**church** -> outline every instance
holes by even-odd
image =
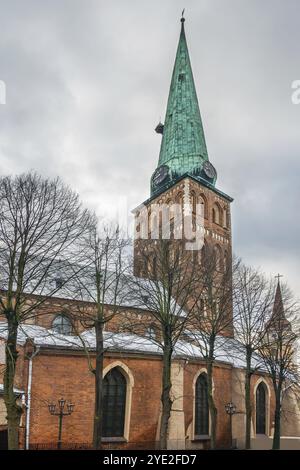
[[[20,423],[19,436],[20,448],[37,450],[56,448],[58,429],[58,417],[51,412],[51,404],[63,398],[68,411],[62,422],[61,449],[88,449],[92,447],[94,400],[94,379],[87,365],[86,353],[79,338],[73,333],[72,314],[77,302],[60,294],[44,302],[43,315],[37,315],[34,320],[22,325],[18,335],[19,356],[16,375],[15,392],[24,408]],[[232,254],[231,209],[232,198],[217,187],[217,171],[209,159],[185,33],[185,21],[182,17],[180,33],[164,123],[159,123],[155,130],[162,138],[158,164],[151,178],[149,199],[142,204],[149,211],[153,205],[191,204],[192,208],[200,204],[203,210],[204,241],[214,248],[221,262],[231,262]],[[151,311],[141,307],[137,308],[124,295],[121,315],[147,319],[150,326],[138,334],[122,331],[116,318],[106,325],[105,337],[104,376],[106,399],[103,412],[103,447],[109,449],[157,449],[161,414],[161,392],[162,354],[160,348],[151,339]],[[206,365],[200,351],[184,335],[174,352],[171,373],[173,400],[168,435],[168,449],[210,449],[210,420],[207,396]],[[213,376],[213,393],[218,412],[217,448],[243,448],[245,437],[245,409],[244,398],[245,356],[233,353],[236,341],[230,327],[216,357]],[[253,448],[270,448],[274,424],[274,394],[271,381],[266,373],[257,371],[252,378],[251,393],[253,409],[251,434]],[[288,420],[282,420],[282,436],[288,438],[300,435],[300,424],[297,414],[290,414]],[[5,449],[7,434],[2,381],[0,375],[0,446]],[[144,268],[140,260],[142,237],[137,237],[134,247],[134,268],[136,276],[140,276]],[[0,321],[0,370],[3,370],[6,332],[4,321]],[[90,356],[92,360],[96,334],[88,328],[81,333],[89,345]],[[297,405],[288,397],[284,406],[295,409]],[[235,411],[233,415],[228,414],[228,404],[234,404]],[[134,211],[139,226],[140,207]],[[276,295],[280,296],[280,288]]]

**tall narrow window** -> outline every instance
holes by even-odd
[[[223,258],[223,262],[224,272],[226,273],[228,271],[229,267],[228,258],[228,254],[226,250],[225,250]]]
[[[228,215],[227,210],[225,207],[223,210],[223,227],[226,228],[228,227]]]
[[[265,384],[261,382],[258,386],[256,392],[256,433],[259,434],[266,434],[266,389]]]
[[[222,215],[222,211],[219,205],[216,203],[213,208],[212,210],[212,214],[213,222],[219,225],[222,225],[223,219]]]
[[[217,244],[214,248],[214,254],[213,252],[214,258],[215,268],[218,272],[222,271],[222,260],[221,249]]]
[[[207,379],[206,374],[202,373],[198,378],[196,382],[195,397],[195,436],[203,436],[209,434],[209,419],[208,396]]]
[[[114,368],[105,375],[103,382],[103,437],[124,437],[124,432],[125,411],[126,403],[126,380],[122,373],[116,368]]]
[[[194,191],[192,191],[191,194],[191,200],[192,212],[195,214],[196,213],[197,199],[196,195]]]
[[[216,208],[214,207],[212,210],[212,215],[213,223],[218,223],[217,218],[218,213],[217,212]]]
[[[175,203],[176,201],[176,205],[177,204],[183,205],[183,193],[180,191],[176,196]]]
[[[203,216],[204,218],[208,219],[208,205],[207,200],[203,194],[201,194],[199,198],[199,203],[202,204]]]

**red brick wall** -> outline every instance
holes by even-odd
[[[213,372],[214,390],[214,397],[218,413],[217,436],[217,447],[225,447],[230,445],[230,422],[225,410],[225,404],[231,401],[231,375],[232,373],[231,368],[225,367],[223,368],[219,367],[215,367]],[[201,369],[205,368],[204,362],[202,365],[193,363],[189,363],[186,367],[184,375],[184,401],[185,419],[186,433],[191,423],[192,423],[193,417],[194,395],[193,384],[195,377]]]
[[[64,418],[63,431],[63,440],[70,442],[92,442],[94,395],[94,388],[93,375],[88,369],[86,358],[82,355],[72,356],[41,354],[34,359],[33,368],[32,397],[31,427],[30,444],[57,441],[58,425],[58,418],[49,414],[47,403],[52,400],[56,402],[61,396],[75,403],[75,409],[72,415]],[[129,438],[132,443],[143,440],[154,441],[156,437],[156,432],[159,413],[161,362],[160,358],[148,359],[111,357],[105,359],[105,367],[110,363],[116,360],[123,362],[132,372],[135,384],[132,393],[132,400],[130,430]]]

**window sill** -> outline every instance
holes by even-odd
[[[123,437],[102,437],[101,442],[106,443],[116,442],[116,443],[118,442],[127,443],[127,439],[126,439]]]
[[[194,436],[194,439],[193,437],[192,442],[206,441],[210,440],[210,436],[208,435],[200,435],[198,436]]]

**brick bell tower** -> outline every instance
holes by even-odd
[[[204,243],[214,248],[220,264],[232,261],[230,202],[234,201],[232,198],[216,188],[217,171],[209,160],[201,116],[187,44],[184,25],[185,20],[182,16],[179,41],[171,81],[165,119],[164,123],[159,123],[155,129],[156,133],[162,135],[158,164],[151,178],[150,197],[139,207],[134,210],[135,218],[134,270],[136,275],[142,275],[141,251],[145,245],[145,231],[149,230],[153,222],[152,213],[152,206],[170,205],[176,203],[189,204],[194,214],[197,203],[202,205],[204,220]],[[148,228],[141,228],[141,211],[147,212],[148,220]]]

